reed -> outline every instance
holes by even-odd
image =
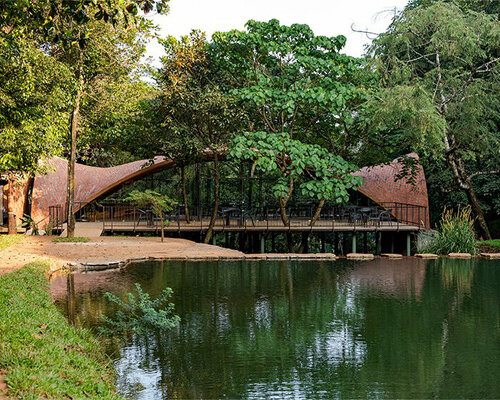
[[[477,241],[474,229],[474,220],[471,215],[471,209],[467,207],[463,209],[459,209],[455,212],[449,209],[444,209],[437,234],[434,239],[430,244],[427,251],[438,254],[461,253],[466,253],[477,254]]]

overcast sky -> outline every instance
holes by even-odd
[[[170,0],[170,13],[165,16],[154,16],[153,20],[160,28],[162,37],[169,35],[179,37],[187,34],[193,29],[199,29],[206,32],[209,38],[214,31],[226,31],[232,29],[244,29],[244,24],[249,20],[267,21],[273,18],[278,19],[282,24],[303,23],[308,24],[317,35],[333,36],[341,34],[347,37],[347,42],[344,50],[348,55],[359,56],[363,53],[364,46],[371,40],[364,34],[352,32],[351,25],[360,30],[368,30],[374,32],[383,32],[389,24],[395,8],[402,9],[409,0]],[[148,46],[148,53],[156,62],[162,53],[162,47],[154,40]]]

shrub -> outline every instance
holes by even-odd
[[[471,212],[470,208],[460,209],[455,213],[451,210],[444,209],[437,233],[434,239],[430,244],[426,251],[438,254],[461,253],[467,253],[476,254],[476,237],[473,226],[475,221],[471,216]]]
[[[129,292],[127,295],[127,301],[122,300],[117,296],[107,291],[106,296],[108,300],[118,306],[119,309],[113,318],[103,315],[102,317],[107,326],[101,329],[105,332],[117,332],[132,331],[138,333],[143,333],[149,329],[168,330],[173,328],[178,325],[180,318],[173,313],[174,309],[174,304],[169,302],[171,296],[173,292],[171,288],[165,288],[156,299],[151,300],[149,294],[144,292],[140,284],[135,283],[137,297],[133,294]]]

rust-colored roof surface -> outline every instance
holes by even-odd
[[[395,159],[392,163],[363,168],[355,174],[364,178],[364,185],[358,190],[377,203],[393,210],[393,214],[399,218],[404,216],[398,215],[397,208],[385,203],[406,203],[421,206],[428,210],[427,188],[423,168],[419,167],[416,185],[411,185],[404,179],[397,180],[396,176],[401,170],[401,164]],[[127,182],[142,178],[147,175],[174,166],[174,161],[161,157],[156,157],[152,163],[147,160],[137,161],[109,168],[99,168],[76,163],[75,178],[75,202],[87,203],[114,190],[118,187]],[[36,176],[34,182],[31,213],[34,220],[43,226],[48,222],[49,206],[64,204],[66,199],[67,179],[67,160],[55,156],[47,162],[50,172],[45,175]],[[418,224],[425,227],[429,227],[429,219],[428,212],[423,213],[420,211],[418,216],[412,216],[413,220],[421,219]],[[408,155],[419,159],[416,154]]]

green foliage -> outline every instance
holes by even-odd
[[[38,226],[30,215],[26,214],[25,213],[21,220],[22,221],[21,226],[27,230],[31,230],[31,235],[39,235],[39,230]]]
[[[59,153],[61,147],[61,143],[68,121],[68,106],[71,90],[70,81],[67,77],[68,69],[36,47],[30,39],[15,37],[11,42],[0,44],[0,173],[8,171],[26,173],[39,171],[39,159]]]
[[[369,89],[359,82],[366,83],[366,79],[360,79],[363,73],[361,60],[345,55],[340,52],[346,41],[344,36],[328,37],[315,35],[309,26],[297,24],[289,26],[281,25],[276,19],[268,22],[247,21],[246,31],[233,30],[228,32],[214,34],[212,43],[208,44],[208,52],[220,74],[224,76],[223,84],[225,89],[236,96],[248,110],[250,117],[249,125],[255,129],[275,133],[287,131],[292,137],[314,143],[326,143],[331,151],[340,152],[342,146],[336,145],[340,136],[355,122],[354,113],[358,104],[362,102]]]
[[[51,239],[53,243],[86,243],[90,241],[90,239],[85,237],[69,237],[71,238],[65,237],[55,237]]]
[[[107,292],[106,297],[109,301],[115,304],[118,309],[112,318],[104,315],[102,317],[107,326],[102,329],[106,332],[118,332],[131,331],[137,333],[144,333],[152,329],[165,331],[173,328],[177,326],[180,320],[178,316],[174,314],[174,304],[169,302],[171,296],[173,292],[171,288],[165,288],[157,298],[153,300],[150,298],[149,294],[144,292],[140,284],[136,282],[135,287],[137,293],[137,297],[133,294],[129,292],[126,297],[126,301],[111,293]]]
[[[160,146],[163,151],[181,160],[189,159],[208,149],[218,153],[225,147],[241,126],[244,114],[233,96],[221,90],[220,84],[222,80],[214,65],[215,60],[208,55],[206,50],[207,42],[204,34],[195,30],[190,36],[182,37],[179,41],[171,36],[162,41],[166,53],[162,60],[162,69],[159,79],[162,89],[160,111],[165,129],[152,144],[156,150]]]
[[[467,253],[476,254],[477,250],[476,237],[474,230],[474,221],[471,217],[471,210],[468,208],[459,210],[455,213],[451,210],[444,210],[437,234],[426,251],[432,253],[446,255],[450,253]]]
[[[162,217],[166,213],[171,212],[174,206],[175,206],[175,202],[171,198],[167,196],[148,189],[144,191],[135,190],[130,193],[126,199],[140,207],[151,207],[155,215]]]
[[[325,199],[344,204],[349,198],[348,190],[358,188],[362,183],[362,178],[351,175],[357,168],[340,157],[329,152],[324,148],[293,139],[286,133],[248,132],[235,138],[229,156],[237,161],[253,161],[255,170],[268,174],[276,174],[281,177],[272,189],[276,198],[285,197],[289,191],[288,180],[292,179],[299,182],[298,186],[302,194],[307,197],[319,200]]]
[[[66,320],[53,303],[49,293],[48,266],[42,263],[32,263],[19,270],[0,277],[0,363],[0,367],[5,373],[10,397],[21,399],[49,398],[53,399],[72,398],[107,399],[119,399],[115,392],[113,381],[112,365],[106,357],[100,344],[92,335],[90,331],[69,326]]]
[[[389,143],[392,148],[417,151],[426,157],[424,162],[435,166],[446,165],[453,182],[452,191],[463,190],[478,222],[479,233],[484,237],[490,237],[481,204],[476,199],[481,188],[477,177],[497,174],[500,170],[500,137],[498,126],[500,119],[500,100],[497,94],[500,89],[500,21],[497,16],[459,6],[456,2],[434,1],[424,5],[409,7],[396,15],[388,30],[377,38],[370,49],[381,78],[382,89],[371,101],[367,107],[373,117],[367,124],[367,132],[379,138],[379,143]],[[498,192],[499,188],[489,187],[488,191]]]
[[[486,248],[492,248],[496,250],[500,251],[500,239],[491,239],[493,240],[488,240],[478,241],[477,244],[479,247]]]

